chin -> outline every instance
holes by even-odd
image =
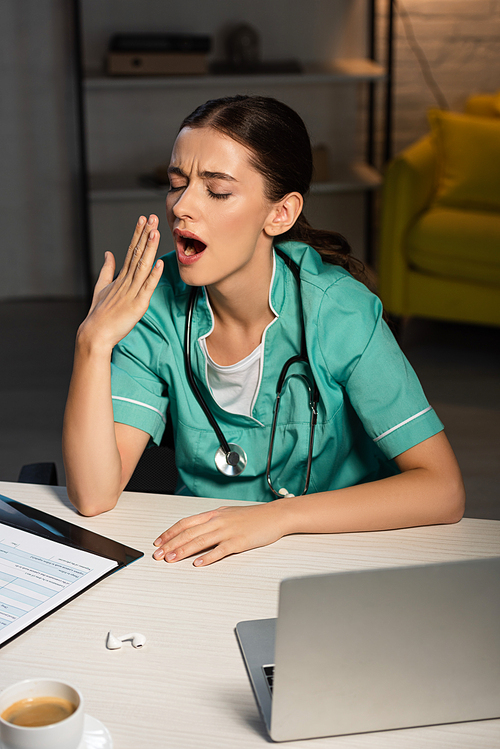
[[[180,277],[183,282],[188,285],[200,287],[212,283],[211,278],[213,275],[203,271],[202,269],[198,269],[195,265],[186,266],[179,262],[177,263]]]

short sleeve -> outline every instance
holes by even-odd
[[[429,405],[417,376],[382,317],[382,304],[377,300],[379,309],[372,333],[366,346],[346,383],[346,390],[350,400],[362,422],[367,433],[380,448],[389,459],[398,455],[442,430],[443,426],[432,407]]]
[[[156,444],[160,443],[166,423],[166,413],[168,404],[167,385],[158,374],[161,370],[161,360],[165,357],[168,344],[153,324],[145,316],[121,342],[113,350],[111,366],[111,377],[112,397],[115,422],[127,424],[147,432]]]
[[[383,310],[381,300],[357,282],[352,279],[337,285],[338,298],[336,302],[343,317],[344,334],[335,337],[335,347],[330,349],[331,362],[330,371],[343,386],[352,405],[363,425],[366,432],[387,458],[391,459],[442,430],[443,425],[428,402],[417,376],[382,317]],[[341,359],[342,376],[336,362]]]

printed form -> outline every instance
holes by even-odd
[[[83,550],[73,548],[0,523],[0,645],[93,583],[119,565],[116,561],[104,558]]]

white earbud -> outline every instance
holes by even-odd
[[[108,649],[113,650],[119,649],[122,647],[122,643],[126,641],[131,641],[133,648],[141,648],[145,645],[146,641],[145,636],[139,633],[135,633],[127,634],[123,636],[118,638],[113,635],[110,630],[107,635],[106,646]]]
[[[122,642],[111,633],[111,632],[112,631],[108,632],[106,643],[106,647],[111,650],[118,649],[122,648]]]

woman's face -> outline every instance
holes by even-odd
[[[274,207],[264,196],[264,177],[250,164],[248,149],[232,139],[210,128],[201,128],[184,128],[179,134],[174,145],[169,169],[170,187],[166,202],[167,219],[174,238],[180,275],[184,282],[194,286],[217,284],[226,279],[238,277],[250,267],[256,268],[261,262],[269,262],[272,237],[266,230]]]

